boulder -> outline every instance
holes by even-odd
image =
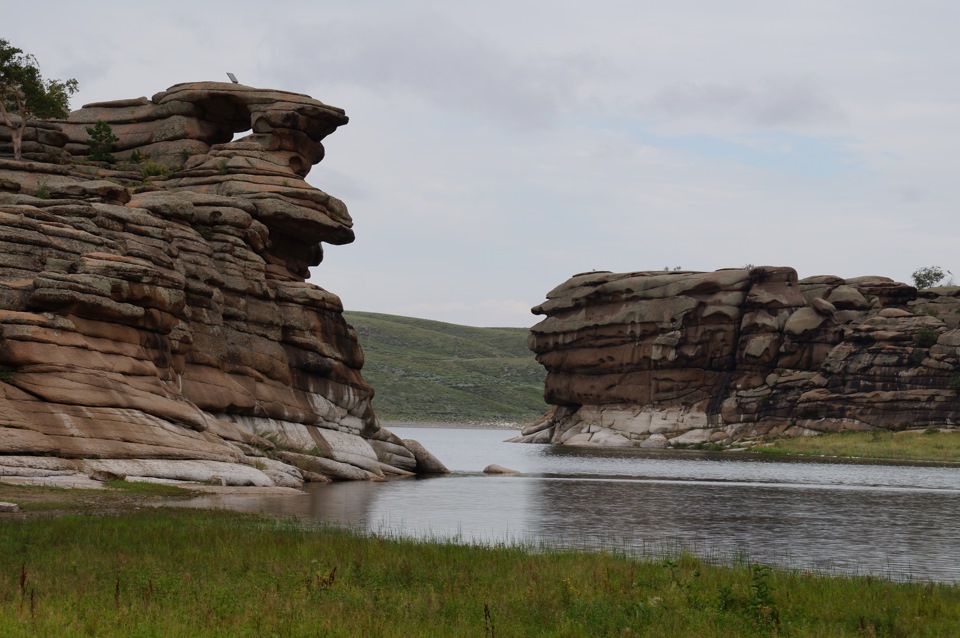
[[[490,464],[484,468],[483,473],[487,474],[498,475],[512,475],[521,473],[517,470],[512,469],[496,464]]]
[[[418,473],[425,474],[449,474],[450,470],[424,447],[418,441],[410,439],[404,439],[403,442],[407,449],[413,453],[416,460],[416,469]]]
[[[824,316],[831,316],[835,314],[838,308],[833,304],[825,299],[821,298],[813,298],[810,303],[812,308]]]

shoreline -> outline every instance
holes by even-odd
[[[846,432],[825,434],[815,437],[786,437],[764,442],[760,445],[722,449],[695,446],[672,448],[650,448],[589,445],[530,444],[525,445],[550,445],[580,454],[622,454],[654,458],[660,456],[678,458],[708,457],[767,462],[918,466],[960,468],[960,430],[923,431]],[[235,485],[231,486],[183,482],[152,482],[122,481],[127,490],[149,492],[151,484],[201,494],[284,495],[304,493],[302,488],[270,486]],[[0,476],[0,486],[33,486],[58,490],[103,491],[112,486],[88,477],[54,476]],[[395,428],[400,436],[404,429],[492,430],[506,434],[518,431],[521,425],[512,422],[456,423],[436,421],[396,421],[383,424],[387,428]]]
[[[763,458],[788,460],[801,459],[818,459],[830,462],[854,461],[868,463],[941,464],[947,466],[960,466],[960,430],[949,428],[938,429],[934,432],[930,428],[898,431],[889,430],[877,431],[848,431],[801,437],[781,437],[768,440],[761,445],[733,446],[719,449],[694,445],[674,448],[642,448],[635,446],[567,445],[543,443],[526,445],[557,445],[564,448],[587,450],[641,450],[654,453],[658,451],[734,455],[742,455],[746,458]],[[382,423],[385,428],[438,428],[461,429],[491,429],[512,432],[519,431],[525,425],[512,422],[474,423],[453,423],[437,421],[416,422],[410,421],[393,421]],[[854,453],[851,449],[833,445],[837,440],[847,444],[853,441],[862,448],[886,440],[887,445],[883,451],[872,454]],[[926,444],[926,448],[915,446],[890,447],[889,440],[907,436],[901,442]],[[950,454],[942,453],[943,449],[956,450]],[[943,435],[957,438],[946,440]],[[930,453],[930,457],[923,456],[924,452]]]

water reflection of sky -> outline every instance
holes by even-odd
[[[749,460],[718,456],[637,454],[632,451],[588,451],[503,443],[509,431],[397,428],[399,436],[418,439],[455,472],[451,477],[400,480],[378,483],[352,482],[310,486],[305,495],[267,499],[260,497],[205,497],[194,504],[287,514],[376,532],[435,537],[487,543],[512,542],[611,549],[633,553],[653,553],[683,546],[724,561],[744,556],[751,560],[813,570],[824,569],[951,581],[960,579],[960,553],[953,550],[960,535],[960,469],[951,467],[874,465]],[[492,462],[525,472],[518,476],[485,476],[479,471]]]

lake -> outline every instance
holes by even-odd
[[[810,571],[873,574],[896,580],[960,581],[960,468],[934,465],[831,461],[709,453],[584,448],[504,443],[515,431],[499,429],[388,427],[401,437],[418,439],[453,471],[452,476],[308,485],[304,495],[276,497],[213,494],[189,501],[190,506],[227,508],[293,516],[384,534],[424,537],[490,544],[505,543],[609,550],[637,555],[674,554],[682,548],[717,562],[751,561]],[[507,476],[483,475],[482,469],[493,462],[523,472]]]

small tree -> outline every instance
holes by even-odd
[[[94,161],[103,161],[111,163],[116,162],[116,158],[111,153],[114,143],[120,139],[113,134],[111,126],[106,122],[102,120],[97,120],[94,127],[86,127],[85,130],[90,137],[86,142],[89,149],[88,158]]]
[[[945,271],[938,266],[931,266],[921,268],[912,273],[912,278],[917,289],[923,289],[935,286],[949,274],[953,274],[949,271]]]
[[[79,88],[76,79],[62,80],[43,80],[36,58],[11,45],[7,40],[0,39],[0,115],[4,124],[12,130],[14,158],[18,160],[22,159],[22,142],[28,118],[63,118],[68,115],[69,99]],[[10,115],[14,111],[19,117],[19,122],[14,123]]]

